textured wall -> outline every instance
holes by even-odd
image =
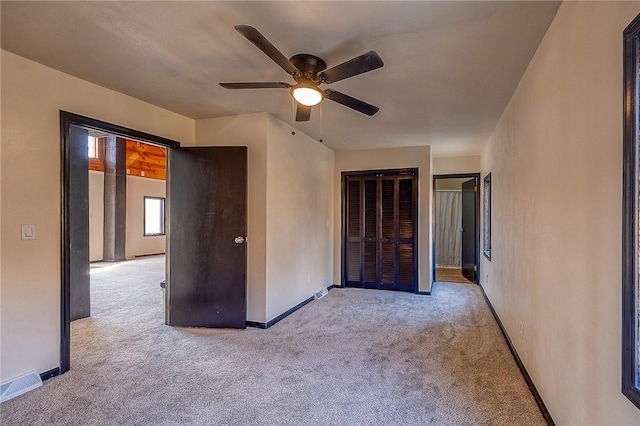
[[[61,212],[60,123],[59,110],[64,110],[181,141],[186,145],[194,143],[194,124],[193,120],[54,70],[8,52],[2,50],[1,65],[2,121],[1,182],[2,204],[0,209],[2,257],[0,261],[1,279],[1,362],[0,382],[32,370],[43,372],[59,366],[60,346],[60,278]],[[20,241],[20,224],[35,224],[37,240]]]
[[[333,248],[333,190],[334,152],[322,144],[299,131],[293,136],[289,125],[270,117],[268,138],[267,185],[267,320],[271,320],[311,296],[316,291],[332,284]]]
[[[131,258],[142,255],[165,253],[166,245],[166,236],[144,236],[144,196],[162,197],[166,197],[166,181],[162,180],[146,178],[134,176],[127,176],[127,204],[126,208],[127,212],[126,217],[127,224],[126,239],[126,257]]]
[[[432,171],[434,175],[441,174],[473,173],[478,173],[480,170],[480,156],[467,156],[465,157],[447,157],[433,158],[433,164]]]
[[[482,258],[481,280],[489,297],[506,327],[525,365],[556,423],[570,425],[640,425],[640,411],[621,394],[621,210],[623,73],[622,31],[640,11],[640,3],[564,2],[482,154],[482,175],[492,172],[492,261]],[[520,322],[524,324],[524,337],[519,334]]]

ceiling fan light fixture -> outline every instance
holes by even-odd
[[[302,86],[297,86],[291,89],[292,95],[297,102],[303,105],[308,106],[312,106],[316,105],[322,101],[323,97],[322,92],[318,89],[314,87]]]

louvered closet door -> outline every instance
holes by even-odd
[[[379,181],[380,196],[380,241],[379,245],[380,259],[380,288],[394,290],[396,286],[397,258],[397,217],[396,213],[397,199],[397,177],[381,177]]]
[[[365,177],[363,180],[363,211],[364,215],[363,222],[364,226],[363,233],[363,260],[362,283],[364,288],[378,288],[379,284],[378,273],[378,204],[377,200],[378,190],[378,179],[375,177]]]
[[[415,175],[407,173],[398,174],[388,173],[348,176],[345,180],[345,235],[344,280],[345,286],[407,291],[416,291],[417,285],[416,249],[417,187]]]
[[[416,197],[417,193],[416,181],[413,176],[402,176],[398,178],[398,236],[397,241],[398,255],[397,276],[396,289],[404,291],[416,291],[417,287],[416,240],[416,217],[417,201]]]
[[[363,213],[361,209],[362,201],[362,195],[361,187],[362,179],[358,178],[348,178],[346,182],[345,189],[346,242],[345,249],[346,253],[344,265],[345,285],[349,287],[362,287],[362,281],[361,277],[362,269],[362,252],[361,248],[363,235],[362,234],[362,217]]]

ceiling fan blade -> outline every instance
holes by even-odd
[[[242,82],[238,83],[219,83],[220,86],[226,89],[250,89],[273,88],[288,88],[292,87],[289,84],[281,82]]]
[[[332,83],[367,72],[383,67],[384,63],[377,53],[373,50],[341,64],[328,69],[320,73],[319,76],[324,82],[328,84]]]
[[[288,73],[292,75],[298,74],[299,70],[268,40],[256,29],[253,27],[245,25],[236,25],[234,28],[257,47],[270,58]]]
[[[379,108],[375,106],[342,93],[331,89],[326,89],[324,92],[326,98],[343,105],[353,109],[366,115],[371,116],[375,115],[379,110]]]
[[[311,111],[312,107],[303,105],[297,102],[296,103],[297,106],[296,111],[296,121],[309,121],[310,119]]]

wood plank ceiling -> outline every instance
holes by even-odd
[[[166,148],[164,148],[132,140],[126,140],[126,167],[128,176],[136,176],[161,180],[166,180]],[[89,165],[90,170],[99,171],[104,171],[104,138],[99,138],[97,150],[98,158],[90,158]]]

